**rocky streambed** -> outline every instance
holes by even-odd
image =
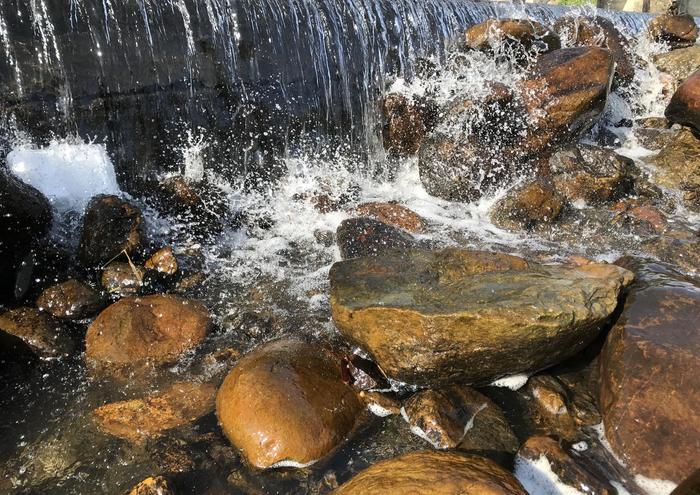
[[[160,176],[142,197],[104,190],[79,208],[60,209],[50,191],[10,152],[0,178],[2,245],[2,312],[0,316],[0,489],[3,493],[262,494],[578,494],[689,495],[700,488],[700,303],[698,215],[700,211],[700,52],[694,19],[672,11],[651,21],[647,32],[631,39],[604,16],[566,15],[551,27],[527,19],[494,19],[466,28],[444,61],[422,60],[414,81],[395,80],[378,106],[384,150],[374,174],[367,174],[335,148],[288,157],[286,177],[258,189],[242,188],[214,173]]]

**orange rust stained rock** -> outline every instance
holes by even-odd
[[[410,453],[399,457],[382,461],[364,470],[334,491],[331,495],[405,495],[410,494],[433,495],[528,495],[513,475],[492,461],[481,457],[464,455],[454,452],[423,451]]]
[[[403,205],[395,203],[370,202],[361,204],[355,208],[354,213],[363,217],[372,217],[384,223],[398,227],[413,233],[421,233],[425,228],[425,222],[421,217],[410,209]]]

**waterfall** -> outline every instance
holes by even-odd
[[[216,160],[222,170],[233,173],[252,168],[273,169],[276,154],[283,153],[296,136],[315,132],[338,136],[357,150],[369,151],[376,132],[376,102],[390,73],[411,79],[417,56],[444,57],[446,48],[464,27],[492,17],[529,17],[548,24],[568,10],[562,7],[451,0],[7,0],[0,5],[0,83],[3,119],[40,141],[50,135],[75,134],[105,143],[116,160],[120,181],[131,185],[155,173],[178,167],[173,151],[187,133],[202,131],[218,146]],[[631,34],[641,31],[649,19],[648,15],[602,11]]]

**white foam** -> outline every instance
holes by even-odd
[[[674,482],[666,480],[661,480],[648,478],[642,475],[635,475],[635,481],[639,487],[643,489],[647,495],[668,495],[678,486]]]
[[[366,408],[374,415],[381,417],[386,417],[392,415],[392,411],[383,407],[377,403],[369,403]]]
[[[305,468],[315,464],[318,460],[313,460],[306,463],[301,463],[297,461],[284,459],[286,460],[279,461],[275,463],[269,467],[270,469],[281,468]]]
[[[530,495],[585,495],[584,493],[570,486],[563,483],[557,475],[553,472],[549,461],[545,456],[541,456],[536,460],[530,460],[517,456],[515,462],[515,476]]]
[[[523,387],[527,382],[530,376],[524,373],[519,373],[521,374],[517,374],[501,378],[491,383],[491,386],[508,388],[512,390],[516,391]]]
[[[89,200],[97,194],[118,194],[120,191],[117,183],[113,165],[103,144],[95,144],[60,142],[56,141],[43,148],[23,145],[14,148],[7,156],[7,164],[12,173],[26,183],[31,185],[43,193],[59,211],[75,210],[82,211]]]

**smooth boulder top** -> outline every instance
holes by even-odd
[[[632,273],[615,265],[593,264],[577,267],[565,265],[537,265],[514,256],[449,248],[441,251],[413,250],[344,261],[334,264],[330,271],[332,316],[342,333],[368,350],[387,374],[394,379],[419,384],[428,384],[453,380],[481,384],[511,374],[542,369],[578,352],[598,335],[600,328],[617,306],[619,292],[633,280]]]
[[[673,95],[665,111],[665,116],[669,121],[692,127],[696,132],[700,132],[700,70],[697,70],[688,77],[678,88]]]
[[[364,470],[334,491],[331,495],[405,495],[410,494],[433,495],[528,495],[513,475],[494,462],[481,457],[466,455],[454,452],[420,451],[379,462]]]
[[[226,437],[239,449],[250,464],[258,468],[291,467],[303,467],[318,461],[343,441],[354,427],[357,415],[364,408],[355,391],[342,380],[340,359],[335,360],[322,348],[297,340],[285,339],[268,343],[256,349],[242,358],[226,377],[218,392],[216,400],[216,413]]]

